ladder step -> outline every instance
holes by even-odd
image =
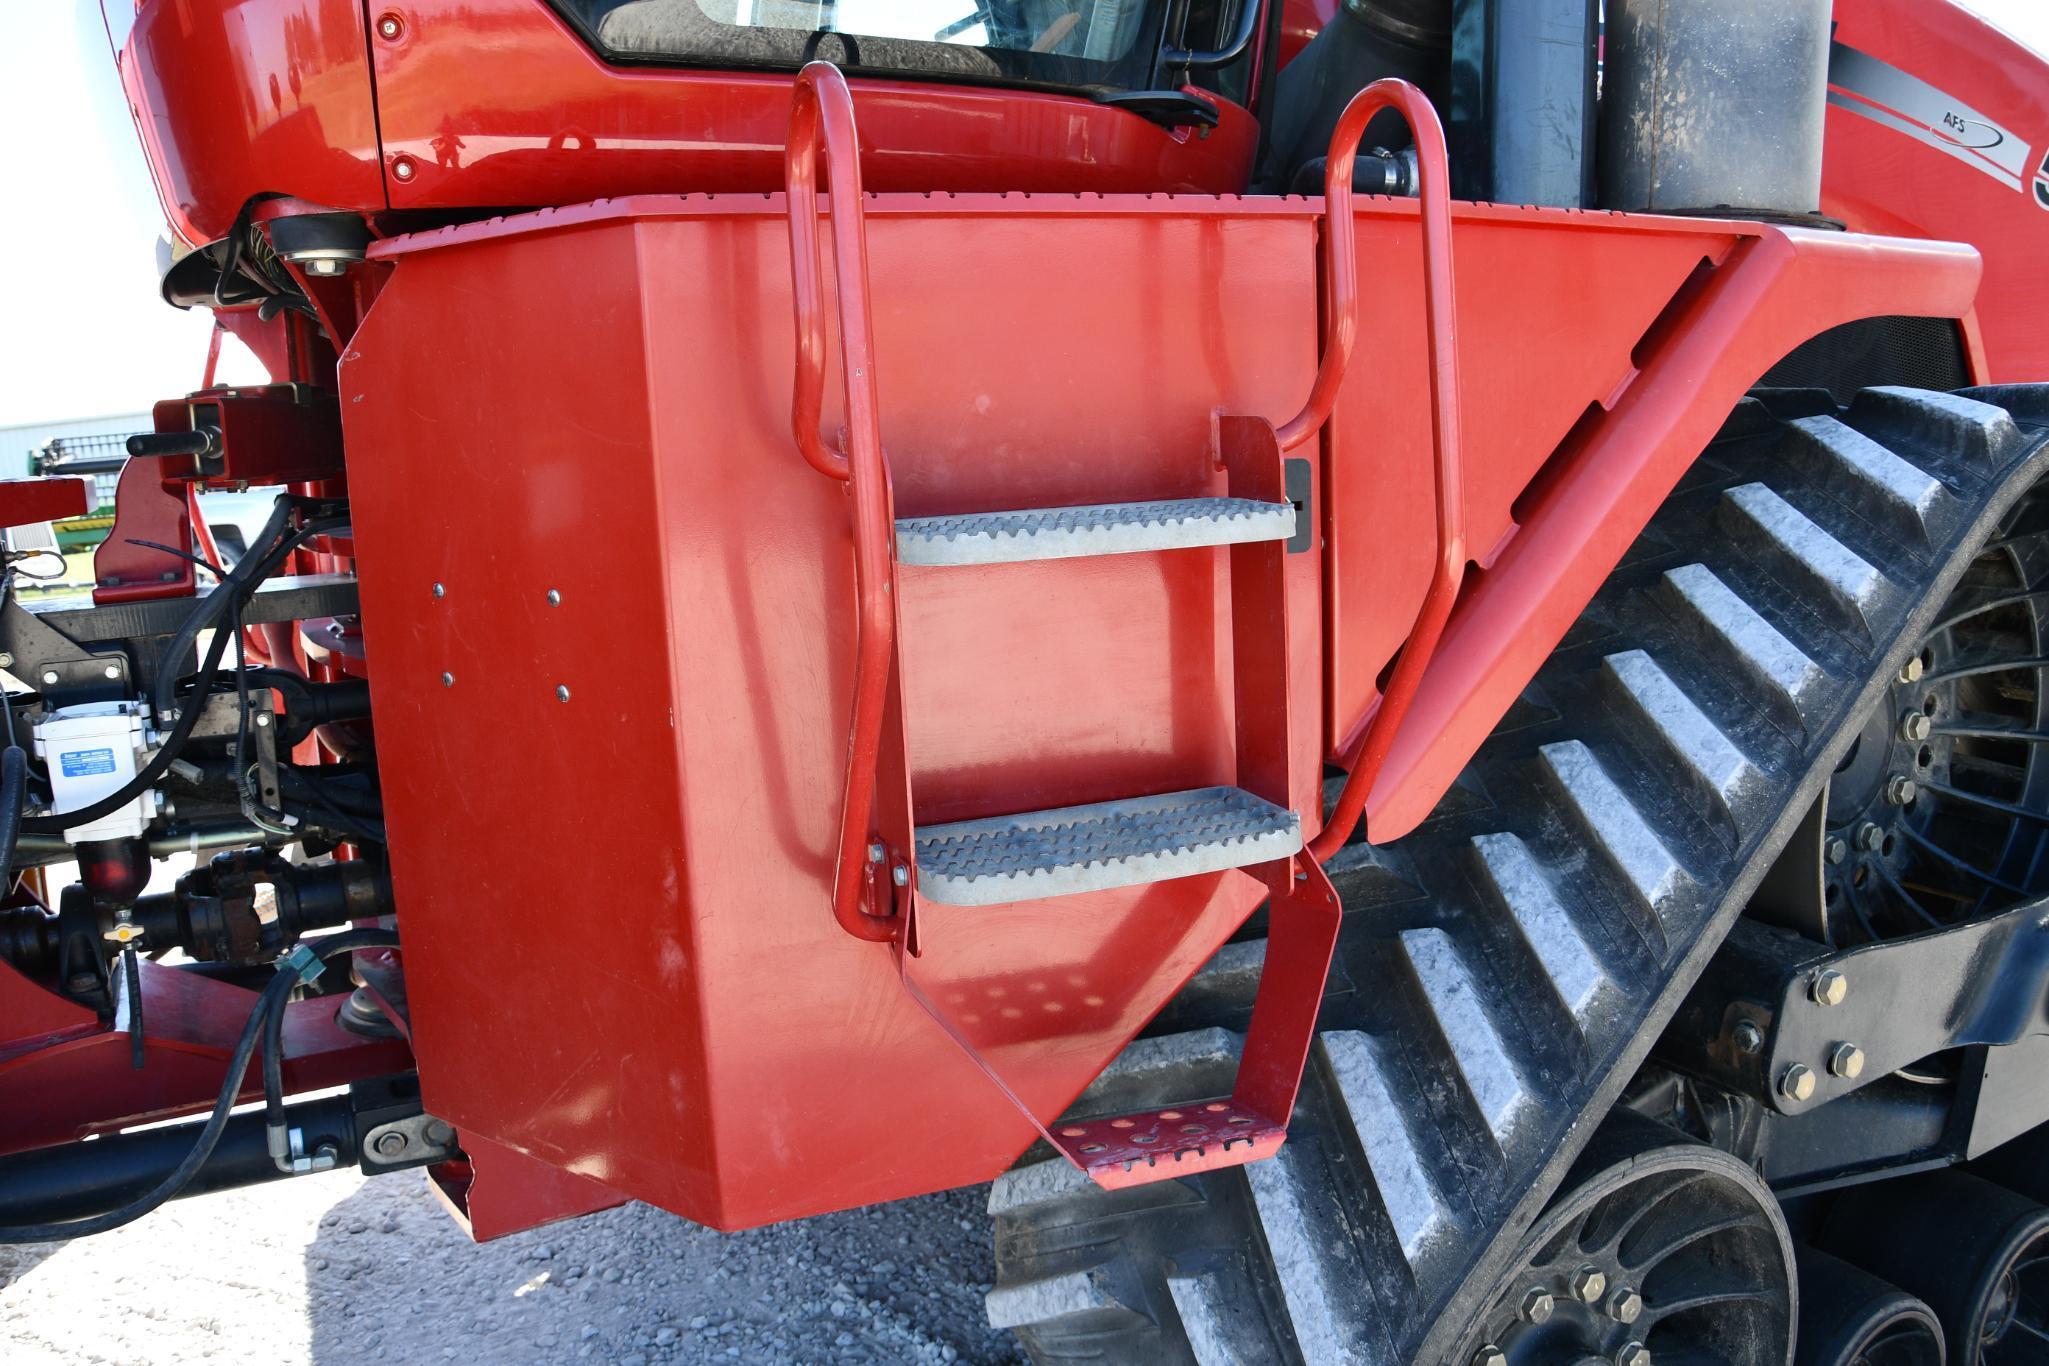
[[[1095,891],[1231,869],[1286,858],[1303,846],[1296,814],[1234,787],[1208,788],[918,828],[916,839],[920,893],[930,900],[953,905],[985,905]]]
[[[1295,532],[1296,511],[1292,504],[1218,497],[1060,507],[898,519],[896,526],[898,561],[906,565],[951,566],[1104,555],[1289,539]]]

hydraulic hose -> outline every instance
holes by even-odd
[[[158,716],[176,709],[179,720],[149,763],[121,788],[88,806],[50,816],[22,818],[20,828],[28,833],[58,835],[120,809],[156,784],[182,750],[203,709],[199,695],[180,708],[173,693],[175,676],[167,672],[159,676],[154,701]],[[322,519],[299,528],[262,555],[245,557],[187,619],[164,657],[175,660],[195,644],[199,633],[218,620],[258,582],[272,574],[288,553],[309,537],[345,523],[343,519]],[[204,681],[213,678],[225,651],[229,633],[216,628],[198,676]],[[263,534],[268,537],[290,510],[290,503],[282,498]]]
[[[210,626],[218,626],[219,619],[230,609],[242,586],[257,577],[256,571],[271,557],[271,547],[283,533],[292,508],[290,498],[281,495],[252,545],[263,549],[247,556],[223,576],[216,588],[187,618],[162,655],[162,659],[174,663],[185,658],[195,645],[199,634]],[[175,671],[166,668],[157,678],[153,698],[156,714],[160,717],[175,709]]]
[[[142,1217],[173,1197],[190,1181],[211,1154],[226,1125],[255,1050],[265,1018],[273,1010],[280,1011],[294,979],[282,973],[266,985],[246,1023],[228,1065],[214,1110],[187,1157],[159,1184],[133,1202],[114,1210],[79,1221],[0,1227],[0,1244],[56,1242],[106,1231]]]
[[[302,979],[288,960],[280,960],[278,972],[260,993],[229,1060],[213,1111],[186,1158],[154,1188],[130,1203],[97,1216],[74,1221],[0,1227],[0,1244],[60,1242],[110,1230],[141,1218],[176,1196],[205,1164],[222,1136],[267,1023],[274,1014],[281,1018],[291,990]],[[397,937],[389,931],[363,930],[340,933],[301,947],[323,960],[361,948],[397,946]]]
[[[10,744],[0,754],[0,874],[11,874],[22,827],[22,815],[27,789],[27,760],[25,752],[17,745]],[[0,705],[5,705],[5,700],[0,698]]]

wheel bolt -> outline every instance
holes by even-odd
[[[1503,1351],[1496,1346],[1489,1344],[1480,1348],[1475,1354],[1472,1360],[1472,1366],[1507,1366],[1508,1359]]]
[[[1652,1358],[1649,1349],[1641,1342],[1631,1342],[1624,1345],[1617,1353],[1615,1359],[1617,1366],[1652,1366]]]
[[[1847,977],[1838,970],[1830,968],[1817,973],[1810,985],[1810,996],[1815,1003],[1824,1006],[1834,1006],[1842,1003],[1847,997],[1849,986]]]
[[[1860,1048],[1849,1042],[1842,1042],[1837,1044],[1831,1052],[1828,1063],[1829,1071],[1838,1078],[1854,1079],[1861,1075],[1865,1065],[1865,1056]]]
[[[1607,1277],[1599,1268],[1589,1265],[1580,1268],[1572,1274],[1568,1284],[1573,1295],[1583,1303],[1594,1304],[1599,1302],[1607,1287]]]
[[[1612,1318],[1625,1325],[1632,1324],[1637,1320],[1643,1310],[1643,1302],[1639,1293],[1627,1285],[1616,1287],[1608,1299],[1605,1312]]]
[[[1830,865],[1841,865],[1846,859],[1850,850],[1847,842],[1842,836],[1830,836],[1824,843],[1824,857]]]
[[[1812,1070],[1804,1065],[1796,1063],[1788,1066],[1781,1075],[1779,1082],[1779,1090],[1782,1096],[1794,1102],[1805,1102],[1813,1097],[1818,1083]]]
[[[1927,739],[1932,731],[1932,721],[1927,715],[1918,709],[1906,711],[1902,716],[1899,729],[1901,737],[1911,742],[1918,743]]]
[[[1865,852],[1876,852],[1881,849],[1885,836],[1884,830],[1875,823],[1867,821],[1859,824],[1855,832],[1855,843],[1857,848]]]
[[[1526,1293],[1519,1307],[1519,1316],[1523,1321],[1533,1324],[1542,1324],[1552,1316],[1555,1306],[1554,1298],[1549,1291],[1537,1286]]]
[[[1898,674],[1898,680],[1904,684],[1911,684],[1919,681],[1924,674],[1924,665],[1918,654],[1911,658],[1903,665]]]
[[[1917,786],[1912,779],[1903,775],[1895,775],[1888,779],[1885,790],[1885,797],[1888,803],[1902,807],[1910,805],[1917,799]]]

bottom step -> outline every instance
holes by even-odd
[[[1294,813],[1235,787],[1215,787],[918,828],[916,836],[919,894],[932,901],[956,905],[986,905],[1096,891],[1236,868],[1287,858],[1303,847],[1299,819]]]
[[[1059,1124],[1050,1132],[1066,1157],[1083,1169],[1098,1186],[1112,1190],[1209,1170],[1246,1164],[1277,1152],[1285,1139],[1286,1124],[1230,1100],[1217,1100],[1107,1119]]]

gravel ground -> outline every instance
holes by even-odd
[[[717,1234],[644,1206],[631,1206],[478,1246],[469,1243],[415,1172],[373,1179],[337,1174],[179,1202],[115,1233],[52,1247],[0,1247],[0,1360],[14,1366],[90,1363],[356,1363],[360,1362],[611,1363],[1022,1362],[1012,1338],[987,1328],[982,1299],[992,1275],[985,1186],[732,1235]]]

